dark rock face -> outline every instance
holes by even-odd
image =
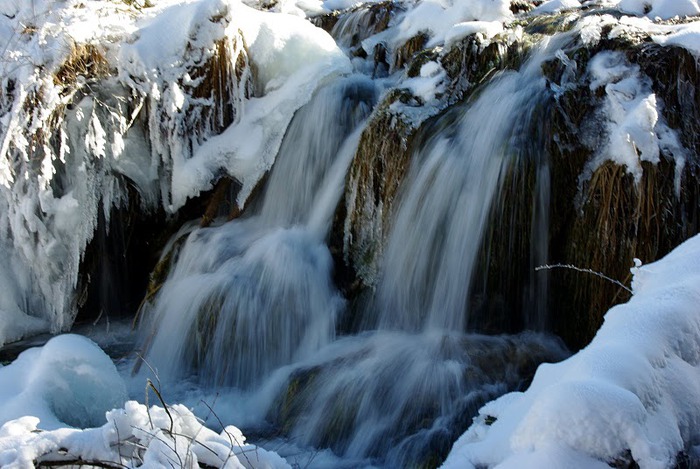
[[[601,106],[599,97],[590,91],[586,77],[577,77],[578,85],[559,98],[554,107],[552,119],[552,136],[548,143],[552,172],[552,200],[549,244],[551,263],[571,264],[592,269],[629,285],[634,257],[647,263],[662,257],[674,247],[700,230],[697,217],[698,203],[698,178],[697,116],[700,110],[695,92],[684,94],[689,88],[698,89],[698,64],[687,51],[675,47],[662,48],[647,40],[641,42],[619,41],[604,41],[592,50],[582,49],[571,55],[581,72],[585,70],[587,60],[601,50],[623,50],[631,64],[637,64],[645,75],[651,79],[653,90],[663,103],[662,114],[671,129],[675,130],[686,150],[685,167],[681,169],[680,192],[675,189],[677,167],[672,155],[663,154],[657,165],[642,161],[642,179],[636,183],[625,168],[609,161],[597,167],[587,180],[580,178],[595,149],[575,140],[594,119],[596,108]],[[573,348],[580,348],[587,344],[602,323],[604,313],[613,305],[627,300],[630,294],[614,284],[598,277],[569,270],[550,274],[552,297],[548,306],[554,331],[561,335]],[[557,85],[557,73],[551,81]]]

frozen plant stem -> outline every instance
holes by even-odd
[[[150,379],[147,379],[147,387],[150,387],[159,399],[162,405],[164,410],[168,416],[170,421],[170,426],[168,434],[172,435],[173,433],[174,421],[168,407],[164,401],[160,392],[155,386]]]

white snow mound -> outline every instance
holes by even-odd
[[[633,297],[628,303],[613,307],[606,315],[603,325],[589,346],[559,364],[541,364],[529,389],[522,393],[511,393],[485,405],[468,430],[455,444],[443,468],[483,467],[564,467],[575,468],[608,467],[607,463],[628,455],[643,468],[672,468],[679,453],[697,454],[697,444],[700,439],[700,289],[700,236],[695,236],[655,263],[634,268]]]

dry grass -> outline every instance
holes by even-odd
[[[223,38],[215,43],[213,54],[204,62],[193,67],[188,71],[196,86],[189,88],[188,93],[195,100],[204,103],[191,113],[187,120],[187,127],[200,141],[212,135],[218,134],[236,121],[244,99],[249,98],[253,93],[253,85],[247,49],[242,33],[231,38]]]
[[[425,33],[420,33],[410,39],[403,45],[396,50],[393,63],[392,71],[399,70],[409,63],[417,53],[424,49],[428,41],[428,35]]]
[[[664,169],[643,162],[644,169],[642,179],[636,184],[624,166],[607,161],[594,172],[585,190],[586,198],[583,208],[583,214],[577,221],[570,254],[573,264],[601,272],[628,285],[631,275],[629,270],[635,257],[647,262],[654,260],[659,256],[660,246],[663,241],[664,223],[670,222],[670,207],[674,202],[672,181],[665,181]],[[591,305],[588,318],[583,319],[583,333],[591,338],[602,322],[603,315],[612,305],[629,299],[629,292],[617,286],[579,278],[572,278],[575,288],[574,299]]]
[[[102,51],[92,44],[73,44],[70,55],[59,68],[54,75],[54,83],[65,88],[73,88],[82,80],[91,80],[98,79],[107,75],[109,71],[109,67],[106,59]]]

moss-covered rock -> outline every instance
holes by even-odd
[[[391,209],[400,184],[403,180],[408,169],[411,144],[416,131],[389,107],[394,99],[400,100],[404,94],[398,91],[388,96],[373,117],[363,134],[347,178],[344,208],[346,213],[341,226],[336,225],[335,229],[344,232],[343,249],[346,264],[354,267],[363,283],[370,285],[374,284],[384,241],[390,225]]]
[[[700,229],[698,218],[698,157],[700,150],[700,82],[698,60],[683,48],[659,46],[641,31],[611,35],[612,25],[602,26],[601,39],[594,43],[580,41],[574,36],[558,56],[541,64],[552,96],[533,111],[531,128],[519,129],[527,138],[515,143],[517,151],[502,175],[502,191],[494,203],[488,229],[481,248],[479,272],[473,277],[469,329],[490,332],[515,331],[530,327],[549,328],[561,335],[573,349],[586,345],[602,322],[602,317],[612,304],[626,300],[629,294],[620,287],[597,276],[571,270],[533,271],[540,264],[570,264],[599,272],[627,284],[633,257],[651,263]],[[389,92],[365,131],[349,175],[342,211],[335,215],[334,243],[343,238],[344,281],[351,296],[362,290],[357,284],[374,286],[396,199],[411,162],[412,152],[426,126],[427,118],[415,125],[408,116],[425,105],[405,90]],[[591,90],[587,67],[592,57],[603,50],[619,51],[649,79],[663,118],[687,151],[685,168],[676,168],[674,155],[663,155],[660,164],[643,163],[642,179],[636,183],[626,169],[609,162],[593,167],[591,163],[604,141],[606,129],[601,121],[605,89]],[[520,66],[536,39],[543,35],[573,29],[570,14],[518,19],[523,32],[521,41],[493,39],[486,47],[474,36],[467,37],[447,50],[421,49],[419,37],[403,53],[408,77],[417,75],[425,62],[438,59],[450,81],[435,120],[479,90],[496,71]],[[583,17],[601,12],[585,11]],[[680,176],[680,192],[674,187]]]
[[[438,60],[446,71],[449,82],[440,105],[429,108],[407,90],[399,88],[390,91],[376,109],[363,134],[347,178],[345,193],[335,217],[331,239],[331,249],[337,260],[341,290],[353,297],[361,291],[363,286],[375,287],[384,244],[390,228],[394,205],[401,184],[409,169],[415,139],[423,130],[425,122],[440,118],[431,116],[442,113],[445,106],[462,101],[487,80],[495,71],[518,66],[528,48],[520,43],[494,41],[483,48],[475,36],[471,36],[456,44],[447,54],[441,55],[434,49],[414,50],[412,46],[398,54],[410,61],[407,67],[407,76],[417,75],[422,65],[429,60]],[[425,38],[413,42],[424,45]],[[422,115],[416,123],[413,114]]]
[[[698,222],[697,133],[698,102],[694,89],[698,88],[697,63],[684,49],[660,48],[641,37],[606,39],[593,47],[575,46],[562,57],[542,64],[555,98],[539,109],[538,127],[528,131],[530,140],[536,141],[540,151],[523,160],[514,160],[506,173],[502,191],[491,216],[491,223],[482,249],[481,266],[482,276],[477,276],[471,305],[479,311],[472,326],[480,330],[493,331],[492,324],[514,330],[532,326],[531,319],[544,309],[548,317],[544,324],[563,337],[573,349],[587,344],[601,325],[605,313],[613,304],[626,301],[630,295],[625,289],[600,277],[573,270],[533,271],[544,259],[535,262],[537,246],[547,252],[547,263],[571,265],[592,270],[629,285],[631,267],[635,257],[646,263],[660,258],[678,244],[700,230]],[[626,168],[610,161],[601,164],[587,177],[592,158],[603,144],[605,131],[599,117],[603,104],[603,95],[590,89],[586,69],[590,58],[602,50],[619,50],[651,78],[654,90],[663,103],[660,109],[669,127],[675,130],[688,152],[680,181],[680,194],[675,189],[677,167],[673,155],[664,155],[657,165],[642,161],[643,175],[637,183]],[[547,231],[538,231],[535,225],[538,200],[548,200]],[[539,187],[538,176],[545,166],[550,187]],[[537,299],[538,291],[547,297]]]

